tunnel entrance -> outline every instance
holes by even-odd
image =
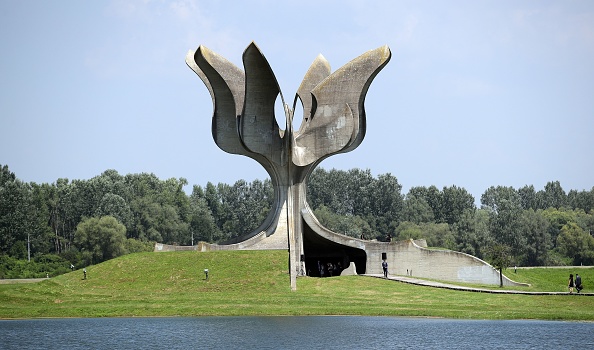
[[[317,277],[326,277],[339,276],[344,269],[348,268],[351,262],[355,263],[357,274],[364,274],[366,270],[366,265],[367,257],[364,250],[346,246],[322,237],[314,232],[308,225],[304,223],[303,242],[304,254],[301,259],[305,264],[305,272],[308,276]]]

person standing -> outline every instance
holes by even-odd
[[[572,294],[575,286],[574,281],[573,274],[570,274],[569,280],[568,283],[569,293]]]
[[[382,265],[383,272],[384,278],[387,278],[388,276],[388,264],[386,260],[383,260]]]
[[[575,282],[575,286],[578,294],[583,289],[582,284],[581,276],[578,276],[580,275],[576,273]]]

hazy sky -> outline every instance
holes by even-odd
[[[533,186],[540,191],[548,181],[560,181],[563,189],[590,190],[594,182],[594,1],[305,1],[189,1],[36,1],[0,0],[0,162],[25,181],[54,183],[58,178],[89,179],[113,168],[121,174],[151,172],[162,179],[185,177],[191,185],[267,178],[267,174],[257,162],[245,157],[225,153],[216,147],[211,134],[212,101],[205,86],[184,63],[185,54],[203,44],[243,68],[241,54],[254,40],[270,63],[287,101],[291,101],[306,71],[317,54],[323,54],[335,70],[366,51],[388,44],[393,58],[374,80],[365,100],[368,130],[363,143],[354,151],[329,158],[320,165],[327,169],[370,169],[373,175],[392,173],[402,185],[405,194],[411,186],[462,186],[477,198],[490,186]]]

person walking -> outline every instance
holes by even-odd
[[[383,260],[382,265],[383,272],[384,278],[387,278],[388,276],[388,264],[386,260]]]
[[[577,291],[577,293],[581,293],[579,292],[583,289],[581,277],[582,276],[578,276],[580,275],[576,273],[575,282],[575,287]]]
[[[572,294],[573,292],[574,287],[575,287],[573,274],[570,274],[569,280],[568,283],[569,293]]]

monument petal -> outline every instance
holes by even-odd
[[[190,53],[186,56],[186,63],[201,79],[208,89],[213,102],[212,133],[215,144],[225,152],[249,156],[249,152],[244,146],[241,141],[238,128],[238,119],[242,111],[245,94],[245,79],[243,71],[232,63],[204,46],[200,46],[194,54]]]

